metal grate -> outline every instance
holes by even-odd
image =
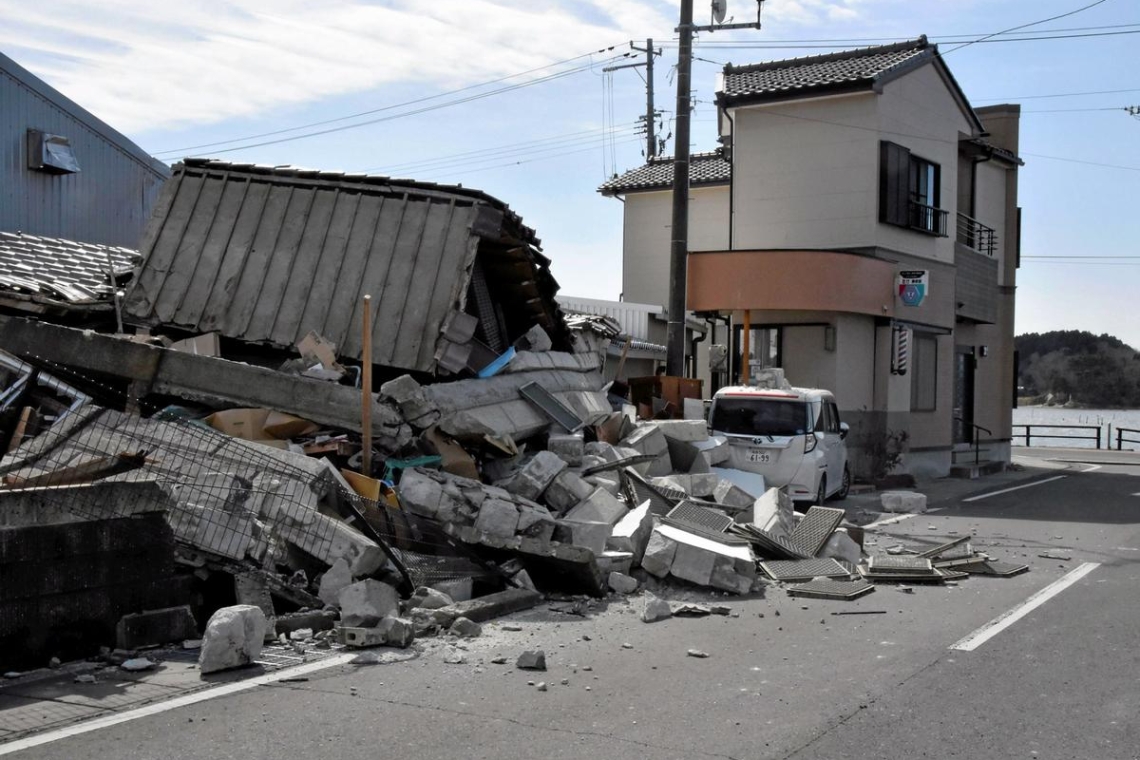
[[[665,518],[682,527],[689,525],[713,532],[722,533],[733,524],[732,518],[721,512],[701,505],[691,500],[686,500],[677,505],[666,516]]]
[[[841,564],[832,558],[782,561],[771,561],[761,563],[760,567],[772,580],[783,581],[808,581],[817,577],[838,578],[847,578],[850,574]]]
[[[875,556],[870,558],[869,565],[869,570],[874,573],[905,573],[914,574],[918,573],[933,574],[934,570],[930,559],[921,557],[895,556]]]
[[[809,557],[783,537],[749,524],[735,524],[729,528],[731,532],[746,539],[763,554],[778,560],[790,560],[805,559]]]
[[[856,580],[848,581],[824,579],[817,579],[801,585],[790,586],[787,590],[788,595],[805,597],[831,599],[842,599],[846,600],[858,598],[873,591],[875,585],[865,580]]]
[[[656,515],[664,516],[682,501],[688,499],[688,494],[683,491],[651,484],[631,468],[627,467],[621,471],[622,486],[632,504],[639,504],[647,500],[650,501],[650,512]]]
[[[934,558],[938,557],[944,553],[968,541],[971,536],[961,536],[945,543],[933,547],[918,553],[918,557]]]
[[[955,569],[970,574],[989,575],[1007,577],[1028,571],[1029,567],[1027,564],[1021,564],[1009,563],[989,560],[981,562],[961,565]]]
[[[801,549],[809,556],[814,557],[823,547],[839,525],[845,516],[845,511],[841,509],[812,506],[800,521],[790,536],[790,541]]]

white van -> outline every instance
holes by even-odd
[[[797,502],[821,504],[829,497],[844,499],[851,487],[845,440],[849,426],[840,420],[834,396],[827,390],[795,388],[774,389],[746,386],[733,386],[720,389],[713,397],[709,414],[709,425],[713,434],[727,436],[731,453],[729,467],[762,474],[771,487],[786,487],[790,496]]]

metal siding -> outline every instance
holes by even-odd
[[[375,362],[405,369],[431,371],[442,326],[451,310],[462,304],[479,240],[471,231],[483,202],[439,193],[409,194],[394,186],[373,187],[350,181],[313,181],[308,178],[272,178],[239,169],[220,171],[179,170],[161,199],[147,238],[146,260],[128,297],[128,314],[141,324],[163,323],[191,330],[217,330],[228,337],[289,347],[311,329],[338,344],[340,355],[359,359],[361,348],[361,297],[368,292],[374,298],[373,339]]]
[[[101,134],[91,125],[77,118],[29,87],[8,71],[0,70],[0,229],[50,237],[136,248],[164,178],[152,167],[146,165]],[[31,128],[68,137],[81,169],[77,175],[54,175],[27,169],[27,132]]]

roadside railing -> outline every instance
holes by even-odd
[[[1062,439],[1095,441],[1097,450],[1102,448],[1102,436],[1103,430],[1101,426],[1087,425],[1056,424],[1052,425],[1040,424],[1014,424],[1012,428],[1012,439],[1017,440],[1024,438],[1026,447],[1031,447],[1034,436],[1038,439]],[[1080,431],[1091,431],[1086,433],[1058,433],[1038,432],[1043,430]],[[1024,429],[1024,433],[1017,433],[1018,429]],[[1118,432],[1123,429],[1118,428]]]
[[[1136,429],[1116,427],[1116,450],[1123,450],[1123,444],[1128,443],[1140,446],[1140,429]],[[1110,449],[1112,441],[1111,436],[1112,429],[1110,424],[1109,442]]]

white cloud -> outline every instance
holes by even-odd
[[[317,4],[300,0],[155,3],[141,0],[105,0],[96,8],[81,0],[67,0],[47,6],[17,0],[0,0],[0,47],[35,51],[28,67],[108,121],[127,132],[218,122],[400,82],[450,88],[495,78],[656,32],[663,37],[671,33],[670,5],[648,0],[579,3],[567,0],[508,2],[501,0],[391,0],[381,3],[358,0],[330,0]]]

